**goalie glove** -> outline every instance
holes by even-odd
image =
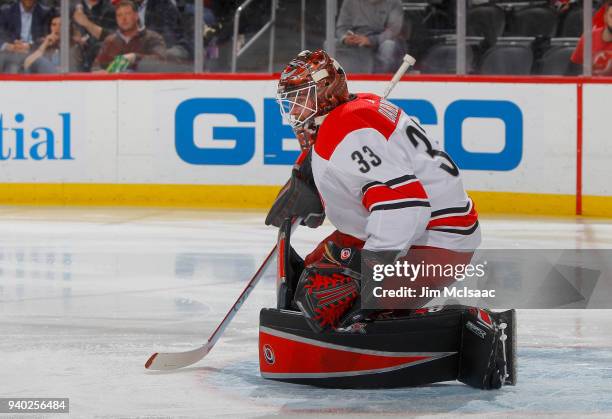
[[[294,302],[303,314],[311,329],[318,333],[335,328],[340,322],[342,318],[352,307],[359,295],[359,280],[353,276],[353,272],[334,263],[321,261],[304,268],[298,283]]]
[[[310,162],[310,152],[301,163],[297,163],[294,167],[290,178],[280,191],[266,217],[265,224],[280,227],[285,219],[296,217],[302,217],[302,224],[311,228],[315,228],[321,225],[325,218],[324,208],[313,180]]]
[[[324,251],[322,259],[306,267],[303,271],[298,282],[294,303],[300,309],[312,330],[318,333],[344,324],[346,315],[351,314],[358,308],[354,305],[358,301],[360,286],[360,249],[349,247],[341,247],[330,241],[325,243]]]

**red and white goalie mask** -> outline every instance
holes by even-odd
[[[318,128],[328,113],[337,106],[347,101],[349,97],[345,73],[341,66],[323,50],[318,50],[313,52],[306,50],[297,55],[285,68],[281,74],[277,92],[277,98],[282,115],[292,127],[303,150],[310,148],[315,141]]]

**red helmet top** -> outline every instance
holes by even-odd
[[[318,128],[327,113],[349,99],[345,73],[341,66],[323,50],[317,50],[313,52],[306,50],[298,54],[285,68],[281,74],[277,92],[277,99],[280,105],[281,112],[293,128],[303,149],[309,148],[314,142]]]

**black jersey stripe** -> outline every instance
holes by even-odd
[[[417,179],[415,175],[405,175],[386,181],[387,182],[373,181],[368,183],[362,187],[362,193],[365,194],[370,187],[377,186],[385,185],[391,187],[405,182],[411,180]]]
[[[464,230],[448,228],[434,228],[430,229],[430,231],[434,231],[441,232],[457,234],[464,235],[470,235],[474,233],[477,229],[479,225],[478,220],[470,229]]]
[[[387,186],[392,187],[396,185],[407,181],[410,180],[416,179],[416,175],[405,175],[400,177],[386,181],[385,183]]]
[[[384,185],[384,183],[378,181],[374,181],[368,183],[362,187],[362,194],[365,194],[370,187]]]
[[[404,201],[400,202],[385,204],[376,204],[371,207],[370,212],[381,210],[389,210],[405,208],[412,207],[430,207],[430,203],[427,201]]]
[[[431,214],[431,218],[437,217],[442,215],[455,214],[467,213],[469,210],[471,205],[471,201],[470,199],[465,207],[457,207],[447,208],[439,210],[433,211]]]

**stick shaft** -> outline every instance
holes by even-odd
[[[386,99],[395,86],[410,67],[414,65],[416,61],[412,56],[406,54],[403,59],[402,63],[396,72],[387,86],[382,97]]]
[[[248,283],[247,285],[221,322],[209,337],[208,341],[208,345],[211,349],[223,334],[225,330],[257,284],[262,277],[270,262],[276,255],[278,250],[276,244],[269,253],[258,270]]]
[[[211,349],[222,335],[227,327],[262,277],[268,266],[271,261],[278,252],[278,246],[275,245],[256,272],[231,308],[222,321],[208,339],[208,345]],[[301,222],[301,218],[297,218],[292,221],[291,231],[293,232]]]
[[[252,278],[251,278],[242,292],[223,319],[210,336],[206,344],[190,351],[174,353],[154,353],[145,364],[145,368],[153,370],[171,370],[188,366],[193,364],[199,361],[207,355],[221,337],[229,324],[260,280],[278,251],[278,246],[275,245]],[[301,218],[298,218],[293,221],[291,230],[294,231],[301,222]]]

